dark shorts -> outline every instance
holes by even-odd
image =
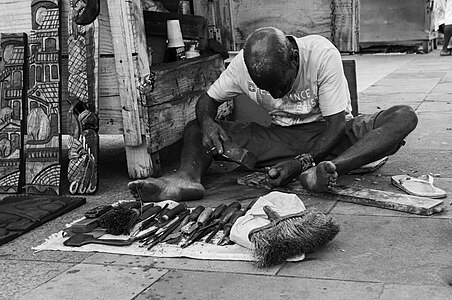
[[[221,121],[221,125],[229,135],[234,142],[254,153],[258,156],[258,166],[272,165],[278,162],[292,158],[302,153],[310,152],[326,127],[326,122],[317,122],[286,127],[276,125],[264,126],[254,123],[244,124],[232,121]],[[375,128],[375,121],[381,111],[374,114],[366,114],[360,115],[346,122],[345,137],[339,146],[333,151],[328,159],[331,159],[344,151],[355,143],[367,133]]]

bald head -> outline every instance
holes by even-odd
[[[249,73],[253,81],[261,88],[267,87],[275,82],[275,76],[279,76],[285,70],[290,67],[293,57],[293,47],[286,35],[279,29],[272,27],[266,27],[255,30],[247,39],[244,48],[244,59]]]

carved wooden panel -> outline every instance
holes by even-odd
[[[23,184],[23,171],[21,162],[23,158],[23,138],[24,106],[26,102],[27,73],[26,52],[26,46],[27,38],[25,34],[0,34],[0,193],[19,193]]]
[[[69,60],[68,69],[69,73],[68,80],[68,99],[71,105],[67,115],[69,139],[68,138],[69,160],[67,177],[69,181],[69,193],[74,194],[91,194],[97,191],[98,185],[98,177],[97,170],[99,139],[98,134],[99,123],[96,111],[98,104],[98,60],[99,41],[98,36],[99,30],[97,21],[85,26],[76,25],[75,20],[85,7],[85,1],[81,0],[70,0],[71,9],[68,21],[68,52]]]
[[[25,154],[25,189],[28,194],[59,194],[60,179],[61,137],[60,119],[61,91],[61,67],[59,30],[60,16],[59,2],[55,0],[44,0],[42,1],[33,1],[31,6],[32,18],[32,31],[29,37],[29,86],[27,104],[27,119],[26,134],[24,142]]]

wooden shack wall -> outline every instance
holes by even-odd
[[[405,41],[415,41],[428,40],[437,36],[433,34],[434,27],[431,21],[432,15],[433,1],[429,0],[424,1],[414,0],[407,0],[403,1],[395,0],[381,0],[377,1],[371,0],[361,0],[361,14],[360,43],[365,44],[369,44],[390,43],[395,44]]]
[[[219,0],[212,3],[207,0],[194,0],[194,12],[207,18],[210,25],[215,24],[220,30],[223,45],[229,50],[236,51],[242,49],[246,37],[257,28],[267,26],[274,26],[289,34],[300,37],[312,34],[321,35],[331,40],[341,52],[357,52],[359,39],[359,22],[360,0],[283,0],[279,1],[263,0]]]

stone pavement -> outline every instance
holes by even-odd
[[[124,148],[116,137],[103,136],[101,140],[100,189],[96,195],[87,197],[87,204],[40,227],[0,247],[0,298],[5,299],[285,299],[452,299],[452,221],[451,196],[445,199],[446,212],[426,217],[312,197],[301,198],[304,202],[332,215],[342,227],[338,236],[322,250],[306,256],[306,260],[298,263],[288,263],[267,269],[258,269],[249,262],[196,260],[183,258],[169,259],[95,253],[45,251],[34,254],[30,247],[40,245],[47,236],[62,229],[66,223],[82,216],[83,212],[96,205],[130,198],[126,188],[128,180]],[[400,174],[420,175],[430,173],[437,174],[434,184],[452,194],[452,57],[439,57],[439,49],[425,55],[358,55],[346,57],[357,61],[360,112],[372,112],[398,104],[407,104],[416,109],[419,119],[418,127],[407,139],[407,144],[379,170],[370,174],[341,177],[343,184],[400,192],[390,184],[390,176]],[[235,185],[233,174],[211,170],[206,179],[207,194],[204,200],[189,203],[190,207],[208,203],[213,206],[226,201],[254,198],[269,192]]]

